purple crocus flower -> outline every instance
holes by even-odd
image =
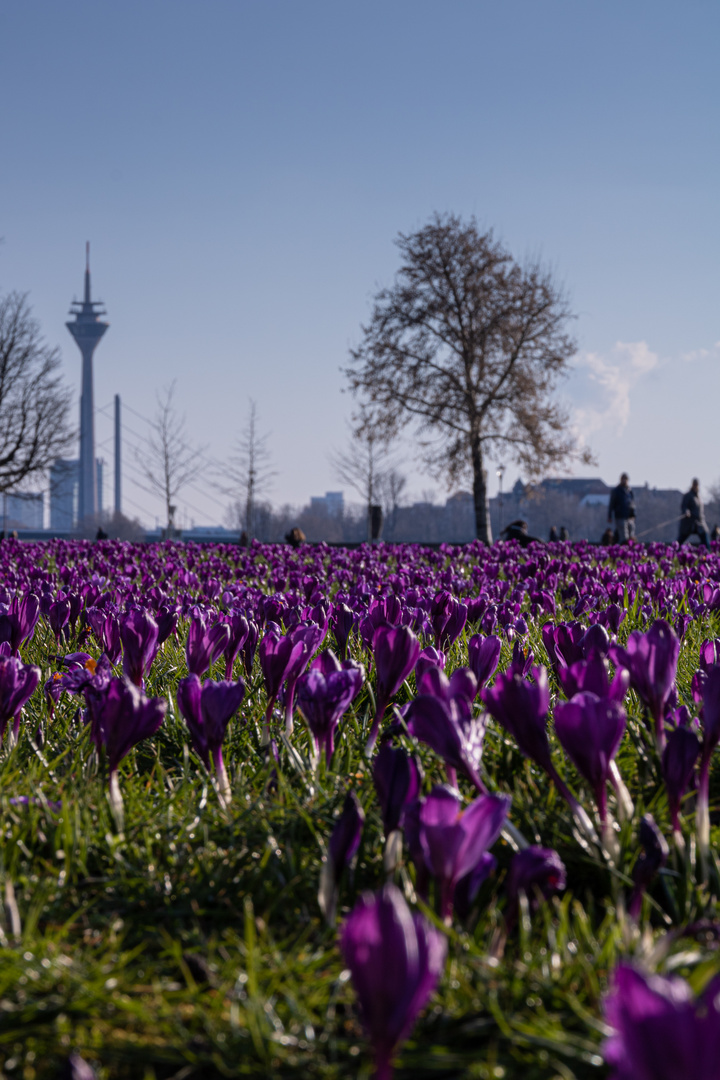
[[[593,651],[588,658],[576,662],[569,667],[560,665],[556,670],[558,681],[566,697],[571,698],[582,692],[591,692],[599,697],[621,702],[624,698],[630,686],[630,672],[622,667],[618,667],[614,677],[610,680],[608,664],[600,653]]]
[[[158,624],[146,609],[132,609],[120,619],[120,635],[123,646],[123,671],[126,677],[137,686],[142,687],[158,651]]]
[[[444,966],[447,946],[444,936],[417,913],[411,913],[400,890],[388,882],[378,894],[364,893],[343,926],[340,945],[358,1000],[361,1016],[375,1059],[375,1080],[389,1080],[392,1076],[392,1059],[396,1050],[409,1035],[420,1012],[431,996]]]
[[[618,604],[610,604],[607,608],[598,613],[597,617],[599,622],[611,633],[616,635],[620,626],[624,620],[627,613],[625,608],[621,608]]]
[[[44,684],[44,692],[48,700],[51,719],[54,712],[54,707],[68,688],[65,683],[67,672],[54,672]],[[91,655],[83,652],[77,652],[56,658],[58,663],[70,670],[86,670],[91,676],[94,672],[97,663]]]
[[[12,655],[18,656],[20,647],[33,637],[40,613],[40,600],[33,592],[21,598],[13,597],[9,603],[0,607],[0,643],[8,642]]]
[[[7,799],[10,805],[27,807],[34,806],[47,807],[52,813],[60,813],[62,809],[62,801],[56,801],[27,796],[18,796]]]
[[[428,670],[435,667],[444,670],[446,662],[446,658],[444,653],[432,646],[428,646],[419,653],[415,668],[416,683],[423,675]]]
[[[266,688],[267,704],[262,739],[263,745],[268,745],[270,737],[270,723],[273,709],[283,683],[286,678],[297,670],[301,670],[307,659],[306,645],[302,639],[294,639],[289,635],[283,635],[276,629],[268,629],[260,642],[259,650],[260,664]]]
[[[106,653],[103,653],[97,661],[90,657],[82,664],[73,662],[61,679],[63,688],[73,695],[84,691],[86,686],[90,686],[99,691],[103,690],[109,683],[113,676],[111,663]],[[84,654],[69,654],[77,657]],[[66,657],[66,662],[70,659]]]
[[[648,709],[654,722],[656,740],[659,753],[664,749],[665,737],[663,724],[665,711],[673,691],[680,646],[680,642],[670,625],[664,620],[657,620],[646,634],[636,630],[630,633],[626,648],[616,645],[610,647],[610,657],[616,665],[626,668],[630,673],[631,685]]]
[[[259,625],[253,620],[248,618],[248,634],[242,647],[243,664],[246,676],[249,678],[252,673],[255,655],[259,638]]]
[[[225,622],[216,622],[208,627],[206,617],[200,614],[191,617],[186,646],[186,657],[188,672],[200,676],[204,675],[222,654],[230,641],[231,633],[230,627]]]
[[[155,617],[158,627],[158,645],[161,646],[175,631],[177,624],[179,615],[177,606],[173,604],[163,604],[158,610]]]
[[[60,1076],[60,1080],[97,1080],[97,1074],[90,1064],[77,1053],[73,1053],[67,1060],[64,1068]]]
[[[519,893],[523,891],[531,907],[537,908],[540,898],[547,900],[552,894],[564,890],[566,883],[566,868],[559,855],[555,850],[531,845],[513,855],[508,874],[506,889],[508,902],[506,913],[506,924],[510,930],[517,920]]]
[[[553,769],[546,727],[550,698],[550,693],[546,669],[541,666],[533,670],[534,682],[529,681],[513,670],[498,676],[493,686],[482,691],[481,696],[489,712],[514,738],[523,754],[538,764],[551,775]]]
[[[68,622],[70,618],[71,608],[70,601],[61,593],[57,600],[50,605],[48,616],[48,621],[58,643]]]
[[[597,841],[596,833],[588,816],[557,771],[552,761],[546,726],[550,698],[547,671],[542,665],[533,669],[533,683],[523,678],[511,668],[506,674],[497,677],[493,686],[482,691],[481,695],[489,712],[515,739],[522,753],[542,767],[548,774],[572,810],[576,819],[590,839]]]
[[[445,761],[451,782],[456,783],[455,769],[465,773],[479,792],[485,793],[486,789],[479,775],[485,729],[485,719],[473,715],[472,704],[477,688],[476,681],[469,669],[458,669],[449,680],[440,669],[429,669],[420,680],[422,691],[410,704],[405,715],[405,721],[409,732],[416,738],[430,746]]]
[[[440,651],[446,652],[457,639],[461,633],[467,620],[468,612],[467,607],[456,599],[447,591],[443,591],[436,596],[430,605],[430,620],[437,647]]]
[[[117,616],[113,613],[97,607],[91,607],[86,612],[86,619],[106,655],[113,666],[119,662],[122,651],[119,622]]]
[[[366,756],[370,756],[378,736],[379,726],[388,704],[416,664],[420,651],[420,644],[415,634],[406,626],[394,627],[381,627],[374,635],[374,650],[376,670],[376,712],[366,747]]]
[[[593,789],[601,823],[605,825],[607,814],[607,796],[606,789],[612,763],[625,731],[626,719],[624,708],[615,701],[603,699],[592,693],[578,693],[567,703],[558,703],[555,710],[555,730],[560,742],[580,773]]]
[[[441,917],[450,922],[454,893],[458,882],[476,867],[481,857],[497,839],[505,823],[511,802],[511,796],[495,795],[478,796],[465,810],[454,791],[444,786],[436,786],[421,806],[419,817],[419,840],[425,864],[430,874],[436,879],[439,889],[439,909]]]
[[[615,970],[611,992],[605,1003],[605,1017],[613,1033],[604,1046],[604,1059],[612,1069],[611,1080],[678,1080],[681,1076],[699,1080],[717,1080],[720,1055],[720,976],[715,976],[698,998],[694,998],[689,983],[677,976],[646,975],[630,965],[621,965]]]
[[[472,906],[483,884],[497,868],[497,860],[490,852],[485,852],[472,870],[458,881],[453,896],[453,909],[460,919],[466,920],[471,912]]]
[[[360,844],[365,817],[364,812],[355,793],[350,790],[346,796],[342,812],[332,832],[328,846],[328,852],[322,868],[318,898],[320,908],[329,925],[334,926],[341,878],[344,870],[353,867]]]
[[[338,723],[362,687],[365,673],[361,667],[353,667],[332,671],[325,674],[316,667],[300,677],[297,686],[297,705],[310,730],[315,747],[316,760],[324,753],[328,765],[333,755],[335,733]]]
[[[359,615],[344,603],[337,603],[330,618],[330,625],[338,647],[338,653],[341,660],[346,658],[349,637],[358,624]]]
[[[511,665],[512,670],[520,674],[523,678],[527,676],[535,663],[535,659],[534,654],[531,649],[525,650],[520,639],[517,639],[514,644]]]
[[[288,635],[293,642],[298,642],[302,644],[302,652],[298,653],[296,659],[286,668],[283,693],[283,698],[285,710],[285,729],[288,736],[293,733],[293,713],[296,685],[308,662],[324,639],[326,632],[326,627],[322,627],[312,622],[307,622],[296,626]]]
[[[586,630],[578,621],[570,623],[562,623],[556,626],[551,623],[544,624],[541,630],[543,641],[551,664],[556,673],[559,666],[569,666],[584,658],[582,640]]]
[[[628,913],[633,920],[639,917],[642,906],[642,899],[650,883],[657,873],[666,863],[669,852],[667,843],[655,822],[652,814],[646,814],[640,821],[638,837],[642,852],[636,862],[633,872],[634,887],[628,907]]]
[[[27,665],[17,658],[13,657],[0,657],[0,741],[4,737],[8,722],[13,721],[13,736],[17,738],[22,710],[39,684],[41,673],[39,668],[33,665]]]
[[[585,632],[582,637],[580,642],[583,652],[584,657],[588,658],[594,655],[598,655],[605,658],[608,654],[611,642],[607,630],[601,623],[598,622],[591,625]]]
[[[91,737],[97,749],[105,748],[108,762],[110,803],[119,829],[123,828],[123,803],[118,781],[118,766],[127,753],[139,742],[154,735],[162,724],[167,708],[167,701],[159,698],[148,699],[136,686],[124,678],[113,677],[101,690],[89,684],[84,689],[88,715],[91,726]]]
[[[222,747],[228,724],[239,708],[245,693],[245,683],[241,678],[236,682],[207,680],[203,684],[195,673],[179,680],[177,691],[178,706],[187,724],[195,750],[209,769],[212,758],[217,779],[219,798],[223,806],[229,805],[231,798],[231,790],[222,755]]]
[[[673,828],[676,838],[681,836],[681,829],[679,815],[683,798],[691,782],[696,762],[701,752],[701,743],[694,731],[686,724],[679,724],[668,735],[662,758],[662,768]]]
[[[225,680],[232,681],[234,663],[249,633],[248,621],[244,614],[232,611],[228,614],[225,620],[231,631],[229,640],[223,652],[226,664],[225,671]]]
[[[476,678],[479,690],[484,688],[497,669],[501,652],[501,641],[497,636],[491,635],[484,638],[480,635],[475,635],[468,641],[468,663]]]

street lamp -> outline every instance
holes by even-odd
[[[499,484],[499,533],[502,534],[503,526],[503,475],[506,467],[502,464],[497,467],[496,473]]]

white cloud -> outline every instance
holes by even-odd
[[[681,359],[685,362],[690,363],[710,359],[720,359],[720,342],[717,342],[709,348],[701,348],[689,351],[681,354]]]
[[[617,342],[608,357],[595,353],[586,353],[578,355],[576,370],[571,391],[574,404],[574,426],[580,442],[585,444],[595,432],[608,429],[619,435],[628,424],[631,408],[631,394],[635,386],[659,365],[659,356],[652,352],[645,341],[631,343]]]

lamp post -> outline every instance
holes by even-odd
[[[501,536],[503,529],[503,475],[506,467],[502,464],[497,467],[496,472],[499,484],[499,533]]]

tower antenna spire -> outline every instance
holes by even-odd
[[[90,253],[90,242],[86,241],[86,265],[84,283],[84,301],[86,304],[91,302],[90,273],[90,265],[89,261]]]
[[[80,406],[80,443],[78,499],[78,519],[81,523],[86,518],[93,519],[99,506],[98,487],[95,456],[93,373],[93,353],[98,343],[108,329],[108,324],[99,317],[105,314],[101,302],[91,300],[89,257],[89,241],[86,245],[86,262],[83,303],[74,302],[70,311],[71,321],[65,324],[79,347],[82,358],[82,388]]]

